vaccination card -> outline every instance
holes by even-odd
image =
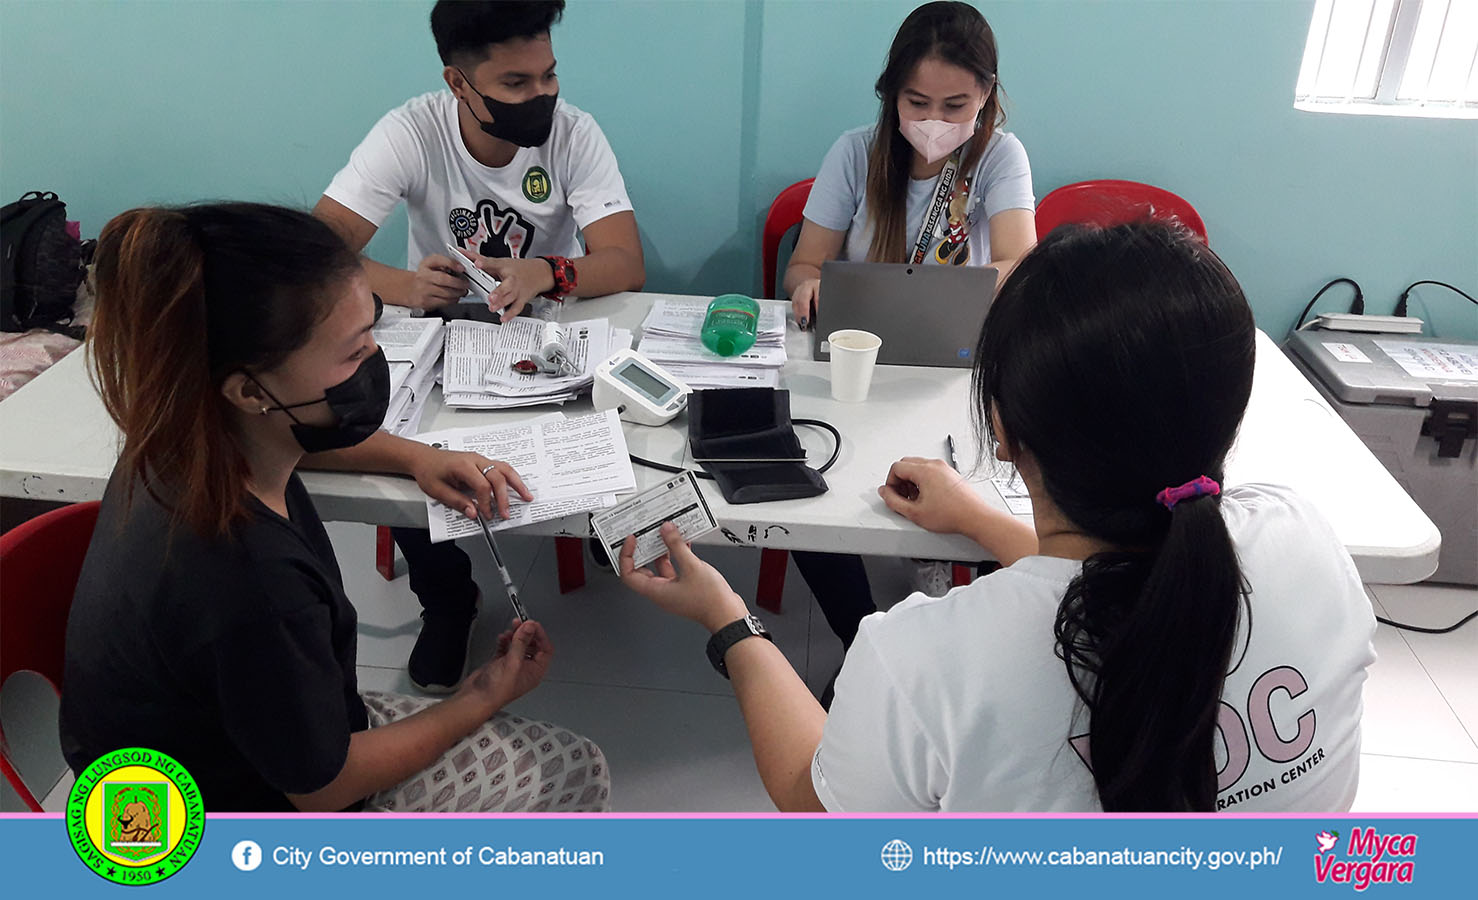
[[[626,536],[635,534],[636,538],[634,565],[641,568],[667,553],[660,534],[660,526],[667,521],[675,522],[684,541],[691,541],[716,529],[718,525],[690,472],[684,472],[670,478],[611,509],[592,515],[591,522],[592,528],[613,562],[617,560]]]

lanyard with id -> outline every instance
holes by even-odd
[[[963,265],[968,259],[969,224],[967,214],[972,179],[958,176],[962,147],[949,156],[938,178],[930,207],[923,219],[910,261],[916,265],[924,262],[936,237],[943,239],[935,254],[936,262]],[[947,228],[940,229],[941,217],[945,217]]]

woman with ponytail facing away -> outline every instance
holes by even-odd
[[[1252,388],[1255,339],[1253,316],[1233,276],[1205,245],[1171,225],[1140,224],[1104,229],[1058,229],[1024,257],[1000,291],[978,341],[972,411],[997,458],[1015,463],[1033,499],[1032,525],[989,506],[942,460],[906,459],[894,464],[879,492],[887,506],[928,530],[970,536],[1006,567],[935,600],[918,594],[864,621],[840,673],[829,715],[821,710],[779,652],[767,640],[735,639],[730,623],[747,615],[745,603],[671,534],[668,555],[649,573],[621,564],[628,585],[714,631],[747,722],[761,775],[778,807],[789,810],[1347,811],[1357,788],[1363,682],[1372,661],[1373,615],[1352,561],[1321,514],[1287,487],[1225,484],[1225,465]]]
[[[471,514],[473,504],[508,515],[507,490],[529,494],[508,464],[424,447],[379,431],[388,405],[389,368],[371,332],[379,310],[356,256],[328,226],[301,211],[240,203],[130,210],[105,226],[96,251],[97,304],[88,348],[94,381],[124,439],[76,589],[68,623],[60,728],[63,752],[76,773],[117,748],[144,747],[164,752],[192,772],[209,811],[591,811],[607,808],[609,776],[598,748],[563,729],[508,714],[503,708],[539,684],[553,657],[549,639],[537,622],[515,622],[499,639],[497,653],[445,701],[357,690],[356,617],[345,592],[329,538],[295,470],[308,453],[322,466],[401,471]]]

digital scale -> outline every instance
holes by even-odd
[[[656,427],[667,423],[686,407],[691,388],[641,354],[631,349],[624,349],[616,353],[599,365],[594,374],[592,401],[596,410],[617,409],[621,420]]]

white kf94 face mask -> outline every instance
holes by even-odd
[[[949,155],[966,142],[976,131],[976,119],[972,118],[963,122],[955,123],[942,120],[900,120],[900,132],[929,165]]]

